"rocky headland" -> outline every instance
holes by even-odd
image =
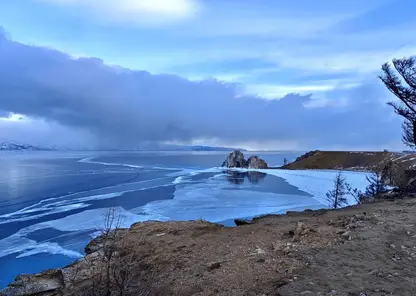
[[[382,152],[370,152],[348,151],[327,151],[313,150],[299,157],[294,161],[282,166],[281,169],[301,170],[306,169],[321,169],[340,170],[371,171],[378,170],[387,163],[391,161],[405,169],[412,169],[416,168],[416,153],[394,152],[390,152],[386,151]]]

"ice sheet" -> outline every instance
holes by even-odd
[[[327,205],[326,197],[326,193],[334,187],[334,180],[339,171],[327,170],[284,170],[274,169],[272,170],[259,170],[265,173],[280,177],[284,179],[289,183],[297,187],[301,190],[310,193],[317,200],[321,203]],[[346,177],[346,181],[354,188],[364,191],[368,184],[366,177],[369,173],[362,172],[342,171],[342,174]],[[356,203],[355,199],[351,196],[347,196],[348,203],[351,205]]]

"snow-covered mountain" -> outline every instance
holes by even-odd
[[[0,143],[0,150],[5,150],[9,151],[14,150],[23,150],[34,151],[51,150],[55,150],[52,148],[35,146],[27,144],[19,144],[12,142],[7,141],[5,142]]]

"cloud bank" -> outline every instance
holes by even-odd
[[[175,22],[188,19],[194,16],[200,10],[200,3],[195,0],[87,0],[38,0],[56,5],[60,5],[69,8],[75,9],[93,16],[100,20],[118,23],[128,23],[140,25],[155,25]]]
[[[0,121],[0,139],[14,135],[14,140],[29,141],[44,139],[50,144],[62,143],[70,137],[79,144],[103,148],[133,148],[145,143],[175,142],[184,143],[200,142],[230,145],[248,145],[256,148],[279,149],[342,148],[395,148],[400,146],[401,122],[383,102],[388,95],[378,81],[371,81],[359,87],[331,90],[318,100],[312,95],[289,94],[279,99],[266,100],[261,97],[244,94],[244,86],[236,83],[226,83],[211,79],[199,81],[192,81],[173,75],[153,75],[144,71],[136,71],[108,65],[98,58],[85,58],[75,59],[68,55],[51,49],[24,45],[6,38],[3,33],[0,38],[0,114],[14,113],[23,115],[31,120],[31,124],[14,123],[6,120]],[[39,131],[39,125],[49,127]]]

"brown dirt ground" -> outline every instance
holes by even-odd
[[[151,292],[146,295],[179,295],[184,296],[231,295],[280,295],[284,296],[301,295],[323,295],[368,296],[385,295],[416,296],[416,199],[404,199],[356,206],[336,211],[308,211],[276,216],[272,215],[253,220],[253,224],[230,228],[202,221],[178,222],[150,222],[134,224],[118,241],[119,251],[122,257],[135,251],[133,284],[139,287],[145,280]],[[55,295],[69,295],[73,287],[67,288]]]

